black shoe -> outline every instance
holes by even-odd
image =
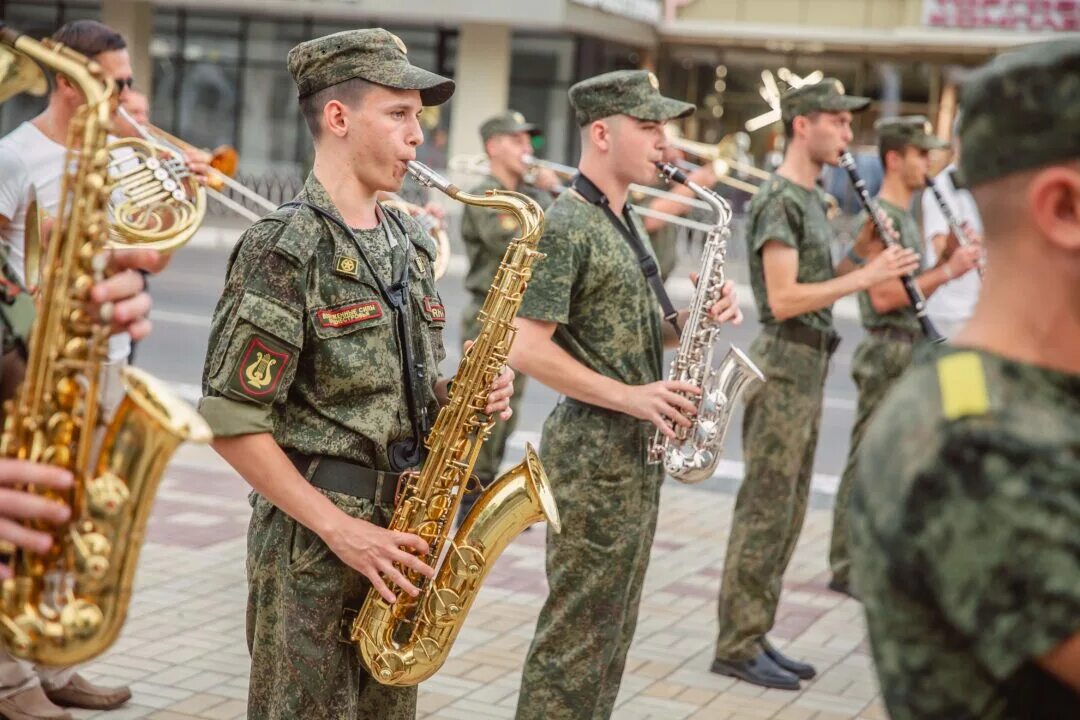
[[[832,591],[846,595],[853,598],[855,597],[851,590],[850,584],[848,581],[840,580],[834,575],[830,580],[827,586]]]
[[[762,648],[767,656],[778,666],[804,680],[809,680],[816,676],[816,670],[812,665],[788,657],[783,654],[777,649],[764,637],[761,641]]]
[[[758,686],[786,690],[800,690],[800,683],[798,677],[779,666],[762,650],[756,656],[740,661],[729,661],[718,659],[714,660],[710,669],[714,673],[734,677]]]

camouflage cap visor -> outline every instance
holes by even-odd
[[[693,104],[658,95],[634,106],[623,110],[621,113],[640,120],[662,122],[686,117],[693,113],[696,108]]]
[[[455,85],[454,81],[410,64],[400,75],[400,79],[382,81],[372,78],[366,78],[373,82],[397,89],[412,90],[419,90],[422,104],[426,106],[436,106],[444,103],[451,98],[455,90]]]

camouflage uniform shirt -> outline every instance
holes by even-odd
[[[379,469],[388,469],[387,445],[412,435],[401,364],[397,324],[355,242],[340,228],[306,207],[276,211],[247,230],[230,258],[224,290],[214,314],[203,377],[204,397],[199,408],[218,437],[271,431],[278,445],[305,453],[335,456]],[[411,328],[414,335],[415,362],[426,365],[425,402],[433,418],[438,408],[433,388],[438,364],[445,357],[442,341],[445,312],[430,272],[436,249],[421,227],[405,213],[384,209],[399,219],[413,246],[409,254]],[[392,251],[381,227],[356,232],[357,240],[385,285],[404,261],[403,245]],[[299,198],[337,214],[332,202],[314,175],[310,175]],[[388,217],[399,243],[405,243],[396,224]]]
[[[858,294],[860,314],[865,328],[893,328],[910,332],[919,337],[922,332],[913,308],[908,305],[881,315],[874,309],[868,292],[862,292]],[[899,237],[899,243],[902,247],[922,253],[921,234],[911,212],[878,197],[877,203],[881,209],[890,219],[893,227]]]
[[[536,265],[519,313],[523,317],[557,323],[553,340],[586,367],[627,384],[638,385],[658,381],[661,377],[662,348],[661,317],[659,305],[628,242],[611,223],[602,209],[589,203],[574,191],[566,191],[554,202],[546,214],[546,227],[538,249],[548,256]],[[641,221],[634,215],[638,232],[647,249],[651,247]]]
[[[747,232],[748,254],[752,287],[760,320],[763,325],[778,324],[768,301],[761,250],[768,241],[774,240],[798,250],[798,267],[797,282],[802,283],[818,283],[833,279],[834,273],[830,245],[833,234],[827,220],[825,195],[822,190],[806,188],[774,173],[764,184],[751,203]],[[824,332],[832,330],[832,311],[830,306],[798,316],[797,321]]]
[[[945,347],[905,375],[876,413],[864,441],[852,501],[851,531],[854,587],[865,604],[875,661],[892,720],[915,718],[965,719],[1080,717],[1080,698],[1033,662],[1080,630],[1080,381],[1080,377],[1026,365],[990,353]]]
[[[469,270],[465,279],[465,287],[475,297],[483,298],[487,294],[510,240],[518,234],[519,228],[515,217],[509,212],[465,204],[462,217],[461,233],[469,263]],[[529,196],[546,209],[552,200],[552,196],[545,191],[526,185],[514,190]],[[488,190],[504,190],[502,183],[489,174],[470,193],[483,196]]]

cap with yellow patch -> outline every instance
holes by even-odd
[[[292,48],[288,55],[288,68],[297,86],[299,97],[303,98],[324,89],[351,79],[359,78],[391,88],[419,91],[424,106],[441,105],[454,94],[455,83],[451,80],[413,65],[408,61],[406,44],[398,37],[383,28],[344,31],[307,41]]]
[[[660,93],[658,80],[652,72],[645,70],[621,70],[607,73],[581,81],[570,88],[569,97],[579,127],[609,116],[622,114],[642,120],[661,122],[688,116],[696,110],[693,104],[666,97]]]
[[[880,118],[874,125],[881,142],[898,142],[927,150],[943,149],[949,147],[949,143],[935,136],[931,122],[923,115]]]
[[[848,95],[843,85],[837,78],[825,78],[819,82],[790,89],[781,96],[780,104],[783,120],[789,122],[799,115],[805,116],[817,112],[859,112],[868,108],[871,103],[870,98]]]
[[[525,117],[519,112],[511,110],[490,118],[480,125],[481,138],[484,142],[497,135],[524,132],[535,134],[539,132],[538,126],[532,123],[527,122]]]

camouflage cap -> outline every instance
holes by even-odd
[[[806,115],[816,112],[859,112],[868,108],[871,102],[869,98],[847,95],[843,85],[837,78],[825,78],[818,82],[787,90],[781,97],[780,103],[783,121],[788,122],[801,115]]]
[[[490,118],[480,126],[480,132],[483,142],[499,134],[512,134],[522,132],[534,134],[540,130],[537,125],[527,122],[525,117],[519,112],[511,110]]]
[[[1080,158],[1080,42],[1071,39],[1036,43],[1002,55],[981,68],[971,75],[961,92],[959,139],[962,150],[959,169],[964,185],[971,187],[1018,172]]]
[[[661,122],[684,117],[694,112],[695,105],[660,95],[658,78],[651,72],[646,70],[621,70],[603,74],[578,82],[569,89],[569,98],[579,126],[613,115],[624,114],[638,119]]]
[[[950,144],[934,135],[932,125],[926,116],[915,115],[896,117],[882,118],[875,122],[874,127],[878,134],[880,142],[892,141],[914,146],[925,150],[946,149]]]
[[[442,104],[452,96],[456,84],[451,80],[413,65],[407,59],[407,48],[402,40],[384,28],[345,31],[306,41],[292,48],[288,55],[288,68],[296,83],[300,99],[349,79],[359,78],[391,88],[420,91],[422,103],[426,106]]]

